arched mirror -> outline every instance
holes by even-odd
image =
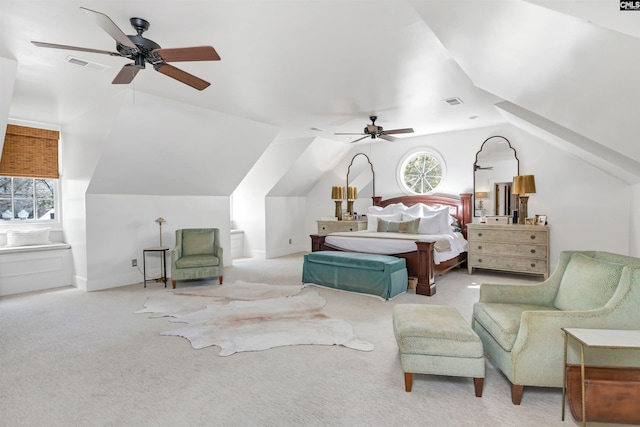
[[[355,187],[357,191],[357,197],[354,201],[353,206],[353,211],[359,213],[365,213],[372,204],[372,197],[375,196],[375,174],[372,163],[367,155],[363,153],[357,153],[352,159],[348,169],[346,180],[347,182],[347,187]]]
[[[511,193],[513,177],[519,175],[519,162],[515,150],[507,139],[501,136],[493,136],[486,139],[477,153],[474,165],[474,217],[493,215],[511,215],[513,209],[517,209],[516,196]]]

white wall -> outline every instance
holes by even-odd
[[[162,226],[163,245],[173,249],[175,245],[175,230],[185,228],[204,228],[215,227],[220,229],[221,242],[224,252],[223,261],[225,266],[231,266],[229,197],[193,196],[117,195],[97,195],[89,194],[86,199],[88,274],[87,290],[91,291],[141,282],[143,266],[143,248],[158,246],[160,237],[159,227],[155,219],[162,216],[166,221]],[[147,257],[147,277],[158,277],[160,273],[160,259],[150,254]],[[170,253],[167,253],[167,269],[170,276]],[[138,259],[138,268],[131,266],[131,259]]]
[[[0,57],[0,157],[1,159],[4,142],[7,122],[9,114],[18,64],[15,60]]]
[[[305,197],[267,197],[265,206],[266,222],[267,226],[265,235],[266,239],[266,258],[273,258],[299,252],[308,250],[309,244],[309,234],[305,232],[304,226],[305,210]]]

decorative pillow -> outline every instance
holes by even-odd
[[[215,240],[214,231],[212,230],[184,230],[182,237],[182,252],[183,256],[194,255],[209,255],[213,254]]]
[[[412,220],[406,221],[391,221],[382,219],[378,219],[378,225],[377,232],[392,232],[412,234],[417,234],[420,221],[420,217]]]
[[[7,247],[13,247],[37,245],[47,244],[51,243],[49,237],[51,228],[41,228],[43,229],[21,230],[7,230]]]
[[[436,211],[428,213],[419,218],[421,219],[418,231],[418,234],[449,234],[452,232],[451,225],[451,217],[449,214],[449,209],[446,207]],[[402,220],[409,220],[417,218],[415,217],[403,212]]]
[[[388,215],[381,215],[369,213],[367,216],[368,220],[367,231],[377,231],[378,227],[378,218],[391,221],[399,221],[403,218],[401,213],[396,213]]]
[[[598,260],[580,253],[573,253],[571,257],[562,278],[554,303],[555,308],[566,311],[581,310],[589,310],[602,307],[610,300],[618,285],[624,265],[615,263]]]

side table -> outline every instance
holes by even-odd
[[[168,250],[169,252],[169,247],[160,246],[158,247],[151,247],[143,249],[143,271],[144,287],[146,288],[147,277],[146,274],[146,256],[148,252],[161,252],[161,261],[162,277],[160,278],[164,283],[165,289],[167,285],[167,270],[166,266],[167,262],[166,259]]]
[[[586,380],[585,375],[585,356],[584,352],[585,348],[628,349],[640,349],[640,330],[589,329],[575,328],[560,328],[565,332],[564,343],[564,368],[562,398],[562,419],[564,422],[565,412],[565,406],[568,381],[567,376],[567,346],[569,337],[575,339],[580,345],[580,369],[581,405],[582,425],[586,427],[586,415],[585,384]]]

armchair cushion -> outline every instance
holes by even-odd
[[[520,329],[520,325],[523,311],[557,311],[556,309],[544,306],[527,304],[483,303],[474,305],[474,317],[491,335],[496,342],[506,351],[511,351]]]
[[[217,256],[211,255],[187,255],[177,259],[175,263],[177,268],[188,268],[211,267],[217,266],[220,264],[220,260]]]
[[[599,260],[580,253],[572,254],[561,281],[554,303],[555,308],[566,311],[581,310],[590,310],[602,307],[611,299],[619,283],[624,265],[617,263]]]
[[[213,253],[215,238],[213,230],[200,229],[198,230],[183,230],[182,241],[182,256],[197,255],[209,255]]]

